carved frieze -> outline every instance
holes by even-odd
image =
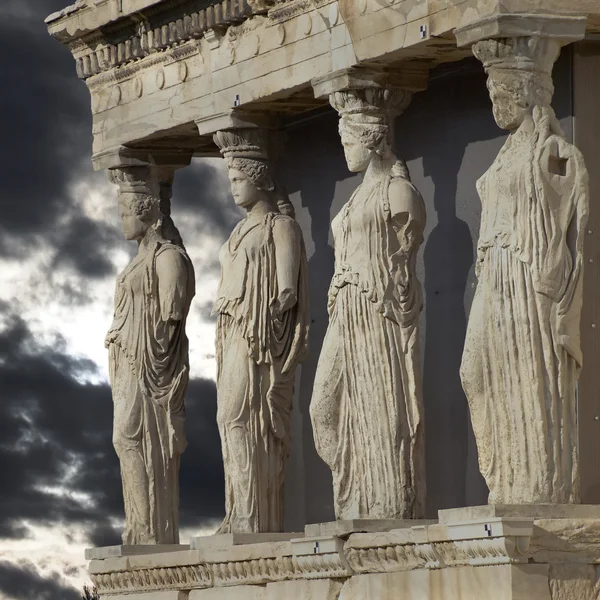
[[[377,573],[424,568],[427,561],[423,559],[423,555],[418,551],[417,545],[392,545],[380,547],[366,548],[360,548],[348,547],[345,552],[348,562],[354,571],[359,574],[366,573]]]
[[[268,12],[269,20],[275,23],[282,23],[302,14],[309,13],[315,10],[328,5],[333,6],[330,0],[293,0],[289,1],[276,3]],[[305,31],[306,36],[310,34],[310,30]],[[337,4],[333,3],[336,5],[337,12]]]
[[[226,586],[261,584],[297,578],[299,571],[295,558],[290,556],[274,558],[263,558],[244,561],[216,563],[212,565],[213,583],[215,587]]]
[[[269,557],[247,560],[213,563],[205,563],[189,566],[130,570],[92,575],[92,581],[102,595],[110,595],[136,592],[187,588],[192,589],[200,589],[210,587],[224,587],[244,585],[258,585],[296,579],[318,579],[348,577],[353,573],[344,566],[345,559],[338,552],[297,557],[293,556]]]
[[[437,569],[460,566],[477,566],[528,563],[528,557],[525,551],[529,538],[513,537],[500,537],[498,538],[446,541],[418,544],[403,544],[372,547],[353,547],[350,543],[345,550],[345,555],[353,571],[359,574],[403,571],[417,569]]]
[[[529,542],[529,538],[517,537],[502,537],[498,538],[489,538],[436,543],[434,547],[442,565],[448,567],[469,565],[475,566],[528,563],[526,548]]]
[[[216,28],[224,28],[244,20],[253,12],[246,0],[225,0],[206,7],[198,11],[181,9],[178,18],[155,15],[143,15],[144,20],[135,28],[125,27],[119,30],[103,33],[95,32],[87,36],[72,41],[69,46],[76,59],[77,75],[84,80],[104,72],[133,63],[148,56],[174,49],[191,40],[199,39],[209,30]]]
[[[508,537],[499,538],[384,545],[371,547],[352,547],[352,539],[337,551],[289,556],[270,557],[215,563],[205,563],[189,566],[131,570],[93,575],[92,579],[101,594],[108,595],[157,590],[258,585],[288,580],[346,578],[356,574],[395,572],[418,569],[440,569],[449,567],[494,565],[528,563],[528,555],[523,551],[525,539]]]
[[[303,578],[308,579],[337,578],[352,576],[353,572],[348,565],[344,555],[338,552],[332,552],[330,553],[296,556],[298,568]]]
[[[211,571],[207,565],[193,565],[185,566],[133,570],[91,575],[91,579],[101,595],[110,595],[159,590],[179,589],[185,587],[198,589],[212,586],[212,576]]]

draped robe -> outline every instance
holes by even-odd
[[[536,107],[534,111],[535,130],[532,134],[522,128],[510,136],[492,166],[478,183],[482,212],[477,264],[478,284],[470,315],[460,375],[468,400],[478,449],[480,469],[490,490],[489,503],[519,504],[526,503],[570,503],[579,501],[578,451],[576,413],[576,385],[582,362],[579,327],[582,298],[583,266],[583,237],[589,206],[587,174],[582,156],[576,148],[564,140],[550,107]]]
[[[254,225],[246,218],[235,228],[220,254],[222,276],[214,312],[218,314],[216,344],[217,354],[218,423],[221,436],[226,485],[226,514],[220,532],[281,532],[283,525],[283,488],[285,464],[289,451],[293,388],[296,367],[306,354],[309,322],[306,255],[301,230],[293,218],[277,213],[269,213]],[[296,304],[281,315],[274,312],[279,295],[277,272],[276,244],[273,231],[276,226],[287,232],[286,241],[300,257]]]
[[[184,249],[171,243],[156,242],[144,252],[138,254],[117,278],[114,319],[106,338],[106,344],[109,349],[109,368],[114,404],[114,420],[113,443],[120,459],[125,507],[126,526],[122,541],[126,544],[179,543],[179,458],[187,444],[184,431],[185,412],[184,401],[189,379],[188,342],[185,332],[186,319],[194,292],[194,273],[192,265]],[[159,285],[156,260],[165,254],[178,269],[169,275],[177,277],[171,286]],[[145,476],[141,482],[128,466],[133,461],[145,466]]]
[[[390,210],[389,189],[392,178],[386,175],[370,186],[362,184],[332,223],[335,245],[335,271],[329,294],[329,324],[318,364],[311,406],[311,415],[317,451],[331,469],[333,476],[336,519],[374,518],[414,518],[422,515],[424,495],[423,434],[423,414],[418,322],[422,304],[422,290],[415,271],[416,256],[422,235],[411,242],[403,235],[411,225],[413,215],[408,215],[403,229],[397,230]],[[413,187],[412,192],[423,202]]]

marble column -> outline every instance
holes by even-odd
[[[290,448],[290,422],[296,368],[306,355],[309,325],[307,262],[302,232],[294,216],[294,209],[284,189],[277,179],[271,158],[279,153],[280,143],[275,132],[259,127],[239,127],[217,131],[214,140],[227,164],[234,202],[246,211],[246,215],[236,227],[220,252],[222,275],[214,310],[217,317],[216,353],[217,357],[218,424],[221,437],[226,484],[226,515],[219,532],[279,532],[283,530],[283,490],[286,462]]]
[[[186,320],[195,289],[194,271],[178,231],[170,215],[171,186],[175,167],[136,160],[110,169],[110,180],[118,186],[118,204],[125,239],[137,242],[138,253],[117,279],[114,318],[106,338],[114,408],[113,442],[120,461],[126,521],[123,543],[127,545],[174,544],[179,543],[179,460],[187,444],[184,431],[186,394],[189,376],[188,341],[185,331]]]
[[[394,150],[394,123],[412,99],[412,91],[389,80],[370,78],[368,73],[357,70],[313,84],[317,95],[329,94],[330,103],[340,114],[339,129],[349,171],[364,173],[364,179],[332,223],[335,255],[335,270],[329,293],[329,324],[319,359],[311,404],[311,417],[317,451],[333,473],[336,519],[402,519],[423,517],[425,498],[424,444],[424,418],[419,341],[419,319],[423,304],[421,285],[416,274],[416,257],[423,239],[426,217],[424,201],[411,181],[407,166]]]
[[[471,309],[461,368],[461,378],[468,401],[479,454],[479,465],[490,491],[489,504],[578,503],[579,495],[577,413],[577,382],[582,363],[579,324],[582,301],[584,232],[589,208],[588,177],[582,154],[567,139],[551,106],[553,91],[552,69],[566,38],[559,35],[561,21],[553,22],[555,36],[515,35],[477,41],[471,48],[486,70],[496,124],[510,134],[492,166],[476,184],[483,205],[476,263],[478,285]],[[544,31],[543,23],[534,29]],[[570,18],[565,26],[573,26]]]

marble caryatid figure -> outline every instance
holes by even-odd
[[[490,490],[489,503],[517,504],[530,503],[573,503],[579,501],[576,408],[576,385],[582,362],[579,327],[582,299],[583,239],[589,204],[587,171],[581,153],[566,140],[550,103],[553,95],[552,67],[559,54],[559,45],[553,40],[525,37],[478,42],[472,49],[486,69],[496,123],[511,133],[491,168],[478,182],[482,211],[476,266],[478,285],[471,310],[461,368],[462,383],[469,402],[479,456],[479,466]]]
[[[162,181],[158,169],[153,167],[131,167],[111,170],[111,180],[119,186],[119,209],[125,238],[138,242],[138,253],[119,276],[116,285],[114,319],[106,338],[106,345],[109,350],[109,367],[114,405],[114,446],[120,460],[126,520],[123,544],[175,544],[179,543],[179,484],[178,480],[180,456],[187,444],[184,431],[185,411],[184,402],[189,378],[188,347],[185,325],[195,287],[194,271],[179,234],[170,216],[171,187],[169,177]]]
[[[226,515],[219,532],[280,532],[283,527],[283,486],[290,441],[290,419],[296,367],[306,354],[309,324],[306,254],[301,229],[295,220],[293,208],[286,194],[275,182],[267,153],[269,138],[266,131],[259,129],[242,129],[216,132],[214,139],[227,163],[235,203],[247,211],[247,215],[235,228],[220,252],[222,275],[214,311],[218,315],[216,344],[217,354],[218,425],[221,437],[226,483]]]
[[[416,275],[416,259],[426,221],[424,201],[411,182],[406,165],[393,151],[393,120],[410,103],[410,92],[394,88],[367,88],[337,92],[330,96],[331,103],[341,116],[339,128],[348,166],[351,171],[364,173],[363,181],[332,223],[335,248],[335,270],[329,293],[330,321],[319,360],[310,409],[317,451],[333,472],[335,510],[337,519],[376,518],[414,518],[422,515],[425,494],[423,432],[423,410],[418,325],[422,304],[421,287]]]

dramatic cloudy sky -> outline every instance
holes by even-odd
[[[91,169],[91,118],[87,88],[76,78],[74,62],[67,50],[48,36],[43,20],[49,14],[66,6],[68,0],[0,0],[0,151],[2,170],[0,178],[0,427],[0,599],[76,600],[85,578],[84,547],[118,543],[123,514],[118,463],[110,442],[112,410],[103,337],[110,323],[115,274],[126,265],[135,247],[121,239],[114,192],[104,177]],[[190,445],[182,460],[182,514],[183,538],[192,531],[211,530],[222,514],[223,492],[220,447],[215,423],[216,405],[213,346],[214,324],[210,317],[210,300],[217,284],[217,250],[239,217],[231,201],[219,162],[196,161],[176,181],[173,211],[197,271],[197,294],[189,324],[193,378],[188,397],[188,430]]]

